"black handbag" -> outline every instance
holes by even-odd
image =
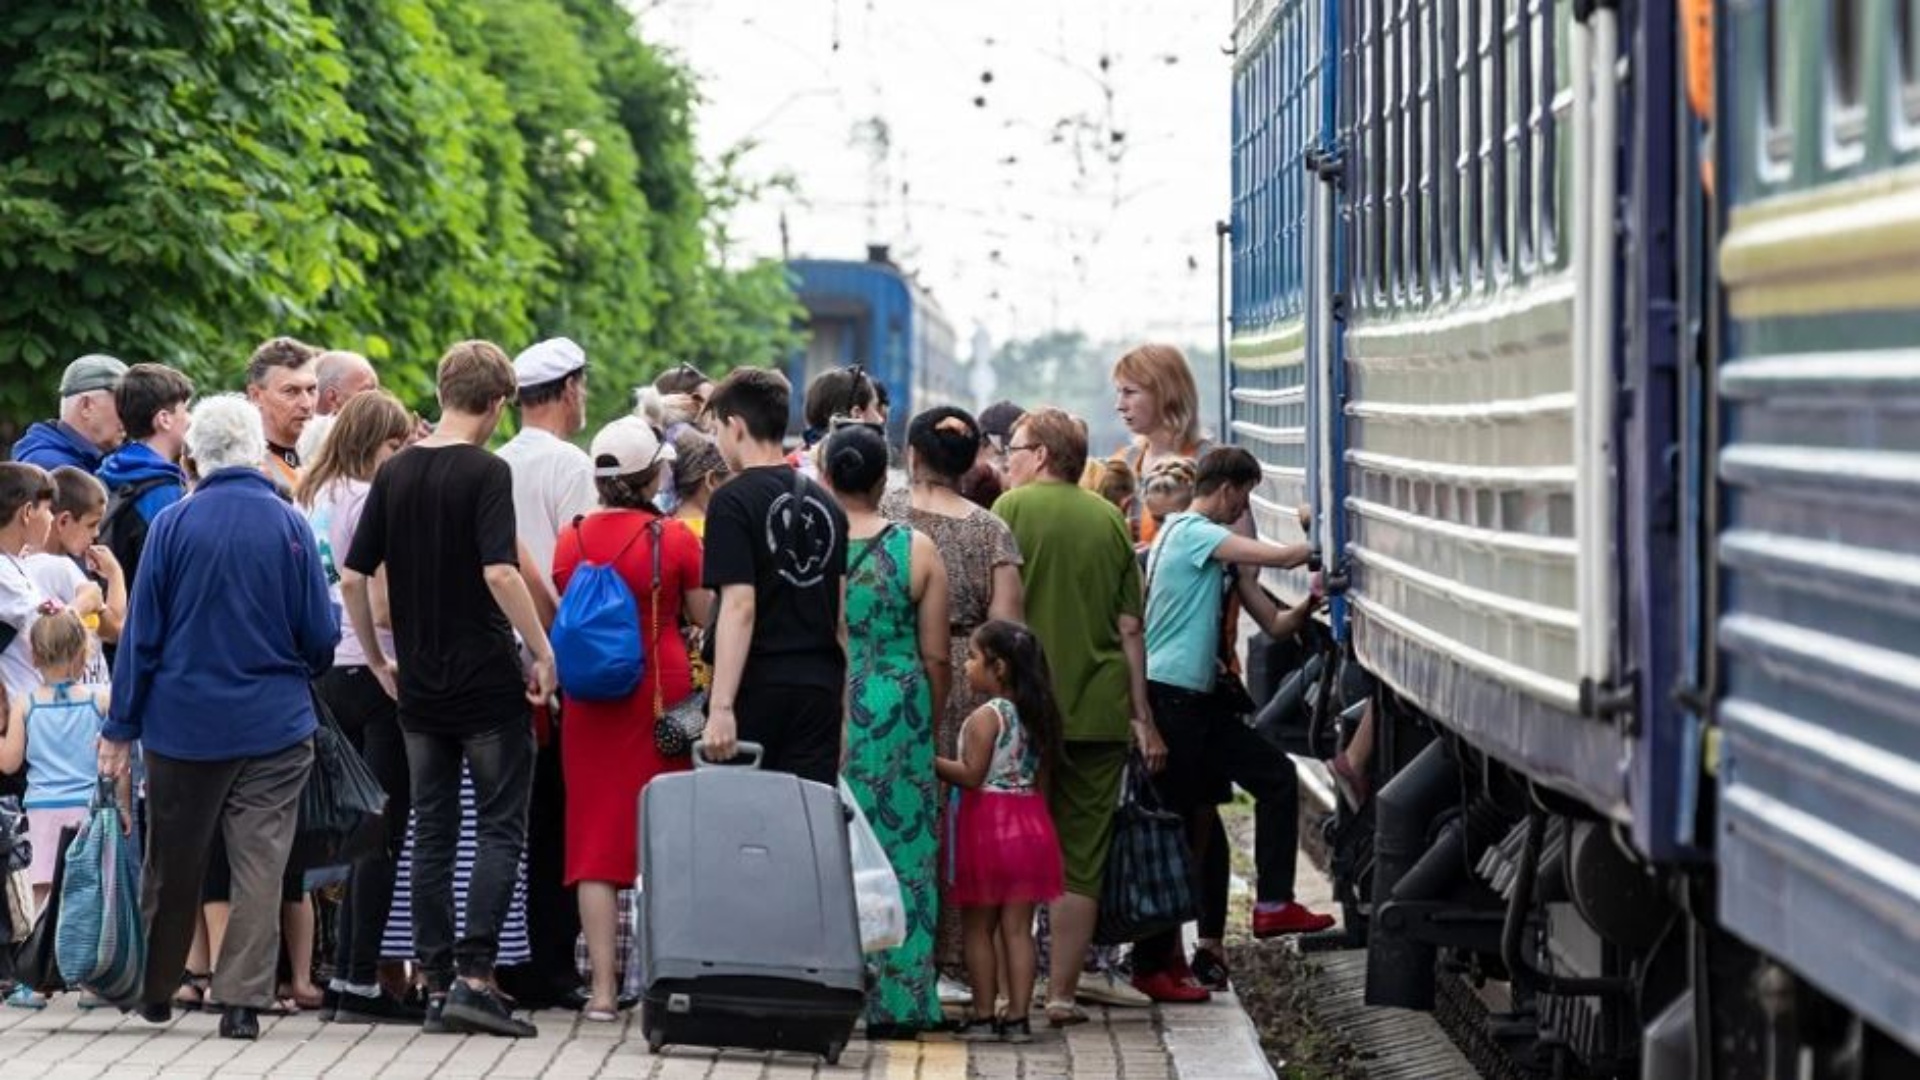
[[[78,832],[78,827],[68,826],[61,830],[49,899],[37,917],[32,933],[14,951],[14,979],[38,993],[57,993],[67,988],[59,970],[56,949],[60,905],[57,899],[61,896],[65,877],[68,851]]]
[[[669,758],[687,757],[691,754],[692,744],[703,735],[706,722],[707,691],[699,689],[671,708],[657,711],[654,732],[655,748],[663,756]]]
[[[1094,942],[1106,945],[1130,943],[1176,928],[1197,917],[1185,818],[1164,808],[1153,788],[1143,761],[1136,754],[1129,763],[1121,801],[1115,813],[1112,841],[1103,880]]]
[[[385,815],[387,794],[359,752],[354,748],[323,701],[315,694],[312,701],[319,721],[313,737],[314,757],[307,783],[302,792],[292,862],[299,868],[308,869],[349,864],[382,850],[386,844]]]

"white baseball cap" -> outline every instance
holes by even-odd
[[[596,478],[609,478],[638,473],[660,462],[672,462],[676,456],[672,446],[663,443],[652,427],[643,418],[628,416],[612,421],[598,432],[592,440],[590,452],[594,462]]]
[[[513,360],[517,386],[521,388],[543,385],[563,378],[585,367],[587,360],[583,348],[565,336],[541,341],[520,352]]]

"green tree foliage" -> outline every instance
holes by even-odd
[[[381,366],[391,387],[416,400],[431,399],[434,363],[455,335],[519,344],[532,336],[531,302],[542,288],[551,257],[531,230],[523,143],[513,129],[514,115],[504,87],[494,79],[476,76],[463,56],[480,42],[477,18],[467,6],[442,0],[316,0],[316,7],[334,22],[354,72],[345,95],[364,121],[367,137],[361,149],[371,181],[385,199],[355,215],[377,245],[364,288],[338,290],[312,330],[315,340],[365,353]]]
[[[300,0],[204,0],[193,4],[87,0],[19,0],[0,12],[0,371],[0,413],[16,422],[49,412],[53,374],[73,355],[98,348],[175,363],[210,385],[232,378],[255,340],[281,326],[308,323],[329,293],[361,287],[375,241],[354,220],[381,202],[353,148],[366,140],[365,124],[342,97],[350,73],[333,30]]]
[[[684,358],[719,367],[772,360],[791,344],[794,301],[778,264],[729,265],[722,218],[745,189],[731,158],[710,171],[697,159],[690,125],[698,96],[683,66],[641,39],[619,0],[15,0],[0,6],[0,436],[52,412],[56,372],[72,356],[95,350],[182,366],[206,388],[236,385],[244,358],[261,338],[283,332],[375,357],[387,384],[418,405],[430,405],[432,364],[451,341],[485,336],[514,351],[537,337],[563,333],[583,342],[596,367],[600,416],[624,407],[623,389]]]

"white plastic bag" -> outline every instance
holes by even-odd
[[[839,783],[840,798],[850,811],[849,833],[854,885],[858,911],[860,936],[864,953],[875,953],[903,945],[906,937],[906,917],[899,881],[883,848],[845,780],[841,779]]]

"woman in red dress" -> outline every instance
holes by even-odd
[[[663,708],[670,707],[692,692],[689,659],[680,628],[683,608],[702,625],[708,617],[709,594],[701,589],[701,545],[684,523],[659,515],[652,501],[672,451],[643,419],[628,417],[613,421],[595,436],[591,449],[602,508],[561,530],[554,557],[554,582],[563,597],[574,573],[584,564],[613,565],[637,601],[645,652],[645,672],[637,689],[624,700],[565,702],[562,760],[566,791],[565,883],[576,887],[591,969],[591,992],[584,1018],[596,1021],[617,1020],[616,971],[617,889],[632,887],[636,876],[637,805],[642,788],[655,776],[689,767],[687,759],[664,759],[655,748],[654,727]],[[659,549],[657,584],[654,575],[656,543]]]

